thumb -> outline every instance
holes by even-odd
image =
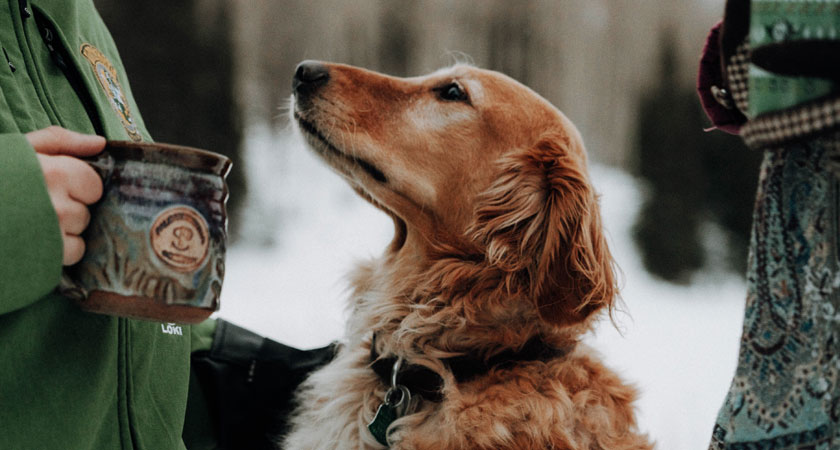
[[[26,134],[26,138],[37,153],[56,155],[85,156],[91,156],[101,152],[104,148],[106,143],[105,138],[100,136],[83,134],[56,126],[52,126],[32,132]]]

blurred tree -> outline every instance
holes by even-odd
[[[502,72],[527,85],[531,84],[529,69],[529,62],[536,55],[541,53],[534,48],[532,33],[535,27],[533,23],[534,19],[535,5],[534,0],[522,0],[514,2],[503,0],[495,3],[490,11],[489,20],[487,27],[487,68]]]
[[[132,89],[147,126],[155,140],[197,147],[224,154],[233,159],[234,165],[228,180],[231,195],[228,205],[231,222],[231,236],[236,236],[238,214],[246,186],[240,154],[242,135],[238,105],[234,97],[234,51],[231,35],[232,19],[228,2],[224,0],[145,0],[141,2],[127,2],[116,0],[95,0],[96,5],[114,37],[130,80]]]
[[[684,283],[690,281],[690,276],[705,264],[705,251],[700,233],[702,221],[713,220],[724,229],[726,242],[719,243],[728,254],[729,268],[743,272],[745,268],[748,239],[760,155],[745,148],[740,139],[720,132],[705,133],[705,119],[693,88],[680,83],[677,78],[678,58],[670,35],[666,34],[662,40],[661,70],[656,89],[641,101],[638,119],[637,166],[635,171],[648,182],[649,190],[635,227],[634,234],[641,251],[644,264],[650,272],[670,281]]]
[[[673,42],[667,39],[661,58],[661,76],[656,90],[641,102],[639,118],[638,147],[639,162],[638,173],[649,182],[648,196],[640,212],[635,229],[635,237],[641,248],[643,261],[649,271],[668,280],[686,283],[692,272],[702,267],[704,260],[703,250],[699,235],[705,181],[702,175],[702,149],[696,141],[698,125],[695,120],[693,92],[682,89],[675,78],[677,64]]]
[[[387,2],[383,5],[382,18],[382,33],[379,45],[379,63],[383,72],[397,76],[408,76],[414,56],[413,51],[418,48],[415,38],[413,25],[417,16],[416,2],[401,3],[397,2]]]
[[[740,273],[745,274],[755,198],[759,175],[762,153],[748,148],[744,145],[740,137],[730,135],[720,131],[702,134],[705,145],[704,174],[707,180],[706,206],[727,234],[729,245],[729,265]],[[710,126],[708,120],[698,107],[698,117],[706,127]]]

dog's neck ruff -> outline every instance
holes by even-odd
[[[495,369],[504,369],[512,367],[519,363],[538,361],[544,362],[553,359],[564,357],[573,351],[577,343],[576,341],[566,346],[558,348],[548,345],[540,336],[531,339],[519,350],[506,350],[487,359],[468,354],[441,360],[446,368],[451,372],[458,383],[464,383],[470,381]],[[397,356],[381,357],[376,350],[376,333],[374,333],[371,345],[371,367],[385,385],[391,386],[392,380],[396,380],[398,384],[405,386],[413,394],[420,395],[427,400],[440,403],[443,399],[442,391],[444,384],[443,376],[425,366],[414,364],[405,364],[400,366],[395,377],[393,372]]]

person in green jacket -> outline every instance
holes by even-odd
[[[85,245],[79,236],[89,221],[87,206],[98,199],[103,188],[96,174],[77,157],[99,153],[106,139],[152,140],[141,118],[113,40],[90,0],[2,0],[4,8],[0,15],[0,195],[0,449],[18,450],[135,449],[164,450],[185,448],[182,438],[190,377],[191,332],[188,326],[182,326],[182,333],[166,333],[160,324],[86,313],[78,309],[73,302],[55,293],[64,266],[79,261]]]
[[[56,293],[63,267],[79,261],[85,249],[81,235],[89,220],[88,206],[101,197],[102,181],[80,158],[103,150],[105,139],[151,141],[138,110],[114,42],[91,0],[0,0],[0,97],[0,450],[182,450],[269,449],[284,431],[295,388],[313,370],[331,360],[335,346],[306,351],[294,349],[256,335],[220,319],[189,326],[168,327],[161,324],[82,312],[72,301]]]

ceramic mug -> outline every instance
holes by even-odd
[[[227,232],[226,204],[228,192],[225,180],[232,162],[222,155],[194,148],[157,143],[109,141],[101,154],[86,160],[102,177],[104,190],[101,200],[91,207],[91,221],[83,236],[86,243],[85,255],[80,262],[65,269],[59,290],[88,311],[126,317],[178,323],[198,323],[218,309],[224,273]]]

